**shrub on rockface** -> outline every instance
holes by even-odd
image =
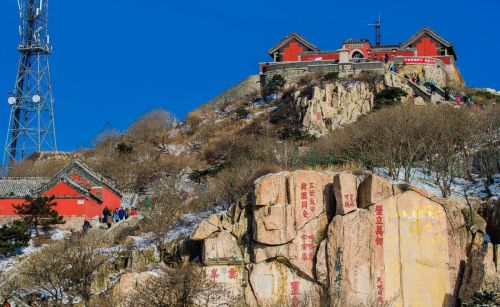
[[[235,114],[237,119],[243,119],[247,117],[250,113],[247,109],[243,107],[240,107],[235,110]]]
[[[401,97],[406,97],[407,93],[400,88],[394,87],[388,87],[377,93],[375,97],[375,104],[374,109],[378,110],[382,108],[387,106],[391,106],[399,104],[401,101]]]
[[[282,140],[303,141],[312,141],[316,140],[316,137],[308,132],[304,130],[300,129],[285,128],[281,131],[280,136]]]
[[[339,79],[339,72],[329,72],[325,74],[322,79],[327,82],[331,82],[335,81]]]
[[[281,91],[286,83],[286,79],[281,75],[277,74],[272,77],[267,83],[264,90],[266,96],[270,95],[275,94]]]

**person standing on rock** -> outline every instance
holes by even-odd
[[[112,214],[108,215],[106,221],[108,228],[108,229],[111,228],[113,221],[113,219],[111,215]]]
[[[102,218],[103,223],[106,223],[107,222],[107,218],[110,214],[110,210],[109,210],[108,206],[104,206],[106,207],[104,208],[102,214],[103,212],[103,220]]]
[[[119,220],[124,220],[125,218],[125,212],[123,208],[121,206],[118,212],[119,218]]]
[[[128,219],[130,216],[130,212],[131,214],[130,210],[131,209],[127,207],[125,210],[125,219]]]
[[[118,222],[120,218],[119,217],[118,209],[115,209],[113,215],[113,220],[116,224]]]
[[[449,101],[450,97],[449,89],[447,88],[445,88],[444,97],[445,95],[445,101]]]
[[[389,55],[386,53],[384,56],[384,62],[387,63],[388,63],[389,59]]]
[[[90,228],[92,227],[90,223],[90,222],[86,216],[83,224],[83,234],[86,235],[89,229]]]

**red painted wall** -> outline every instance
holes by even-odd
[[[15,216],[14,209],[12,206],[13,204],[18,205],[24,203],[24,199],[0,199],[0,216]]]
[[[434,58],[441,60],[444,64],[449,65],[451,64],[451,56],[435,56]]]
[[[284,48],[282,57],[281,61],[298,61],[299,57],[298,58],[299,53],[304,52],[304,49],[302,45],[295,41],[291,41],[288,45],[288,46]]]
[[[317,59],[317,58],[321,58],[321,60],[338,60],[339,58],[339,53],[333,52],[331,53],[311,53],[300,55],[301,62],[302,61],[313,61]]]
[[[112,191],[105,187],[102,187],[102,192],[103,208],[105,207],[103,206],[107,206],[111,209],[119,208],[121,204],[121,197],[117,195]]]
[[[50,196],[54,195],[61,196],[72,196],[77,197],[81,196],[81,193],[71,187],[64,182],[60,182],[55,185],[45,192],[42,194],[45,196]]]
[[[368,51],[369,51],[371,47],[369,43],[365,43],[360,47],[362,48],[353,48],[353,45],[349,44],[345,44],[344,43],[343,48],[349,50],[350,52],[354,50],[359,49],[362,53],[365,59],[366,58],[368,57]]]
[[[437,45],[432,41],[430,37],[423,37],[420,42],[416,44],[417,51],[417,55],[420,56],[437,56],[438,54],[437,49]]]
[[[104,206],[108,206],[111,209],[119,208],[121,203],[121,198],[113,192],[104,187],[102,189],[102,204],[98,203],[94,198],[85,196],[65,183],[64,182],[60,182],[44,193],[43,196],[50,196],[55,195],[55,201],[58,205],[54,208],[60,215],[67,216],[86,216],[90,218],[101,215]],[[11,204],[20,204],[24,203],[24,199],[0,199],[0,216],[15,216],[14,209]]]

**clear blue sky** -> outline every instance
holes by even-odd
[[[500,62],[496,52],[500,50],[500,0],[456,1],[269,1],[216,0],[212,1],[124,0],[88,0],[82,1],[50,0],[50,14],[49,31],[54,51],[51,61],[59,150],[69,150],[91,146],[93,138],[109,123],[116,128],[122,130],[144,113],[155,108],[165,108],[182,119],[187,113],[245,77],[258,72],[258,63],[269,60],[266,51],[291,31],[296,31],[322,49],[337,49],[345,38],[373,38],[373,28],[366,26],[381,12],[383,21],[382,42],[388,44],[405,41],[423,26],[428,26],[453,43],[459,59],[458,64],[469,86],[500,88]],[[19,43],[17,0],[0,0],[0,143],[3,149],[8,118],[7,93],[13,89],[18,57],[15,46]]]

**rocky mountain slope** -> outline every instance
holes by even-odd
[[[317,306],[406,306],[413,302],[422,306],[450,306],[470,299],[477,290],[499,290],[498,250],[482,243],[485,231],[497,245],[500,236],[490,235],[498,232],[498,171],[496,167],[498,119],[493,107],[483,111],[462,111],[437,107],[419,88],[390,73],[381,75],[363,74],[351,76],[316,74],[303,77],[296,82],[287,82],[275,92],[262,96],[258,76],[252,76],[188,115],[183,123],[175,125],[167,112],[151,112],[123,132],[114,132],[99,139],[95,149],[20,163],[14,170],[16,176],[47,175],[65,160],[77,156],[104,175],[113,179],[125,190],[130,190],[152,200],[152,207],[140,207],[143,220],[116,225],[110,232],[100,228],[96,220],[91,236],[107,238],[92,256],[107,255],[107,261],[91,274],[90,299],[86,301],[70,287],[64,291],[64,299],[75,298],[75,302],[95,306],[136,306],[176,305],[168,293],[196,291],[201,294],[188,300],[189,304],[264,306],[268,305]],[[33,283],[20,264],[11,270],[23,274],[20,297],[28,292],[43,295],[45,285]],[[450,184],[450,195],[470,197],[469,201],[442,199],[423,189],[395,180],[402,177],[438,194],[442,185]],[[61,246],[56,242],[47,242],[32,255],[22,255],[19,260],[48,255]],[[46,267],[56,267],[57,257],[49,257]],[[427,145],[422,148],[410,141],[419,137]],[[454,189],[464,182],[474,187],[472,192],[466,187]],[[68,242],[78,242],[79,234],[67,237]],[[443,126],[456,134],[436,131]],[[436,157],[448,157],[441,165]],[[445,140],[440,147],[434,140]],[[144,301],[151,297],[160,301]]]

